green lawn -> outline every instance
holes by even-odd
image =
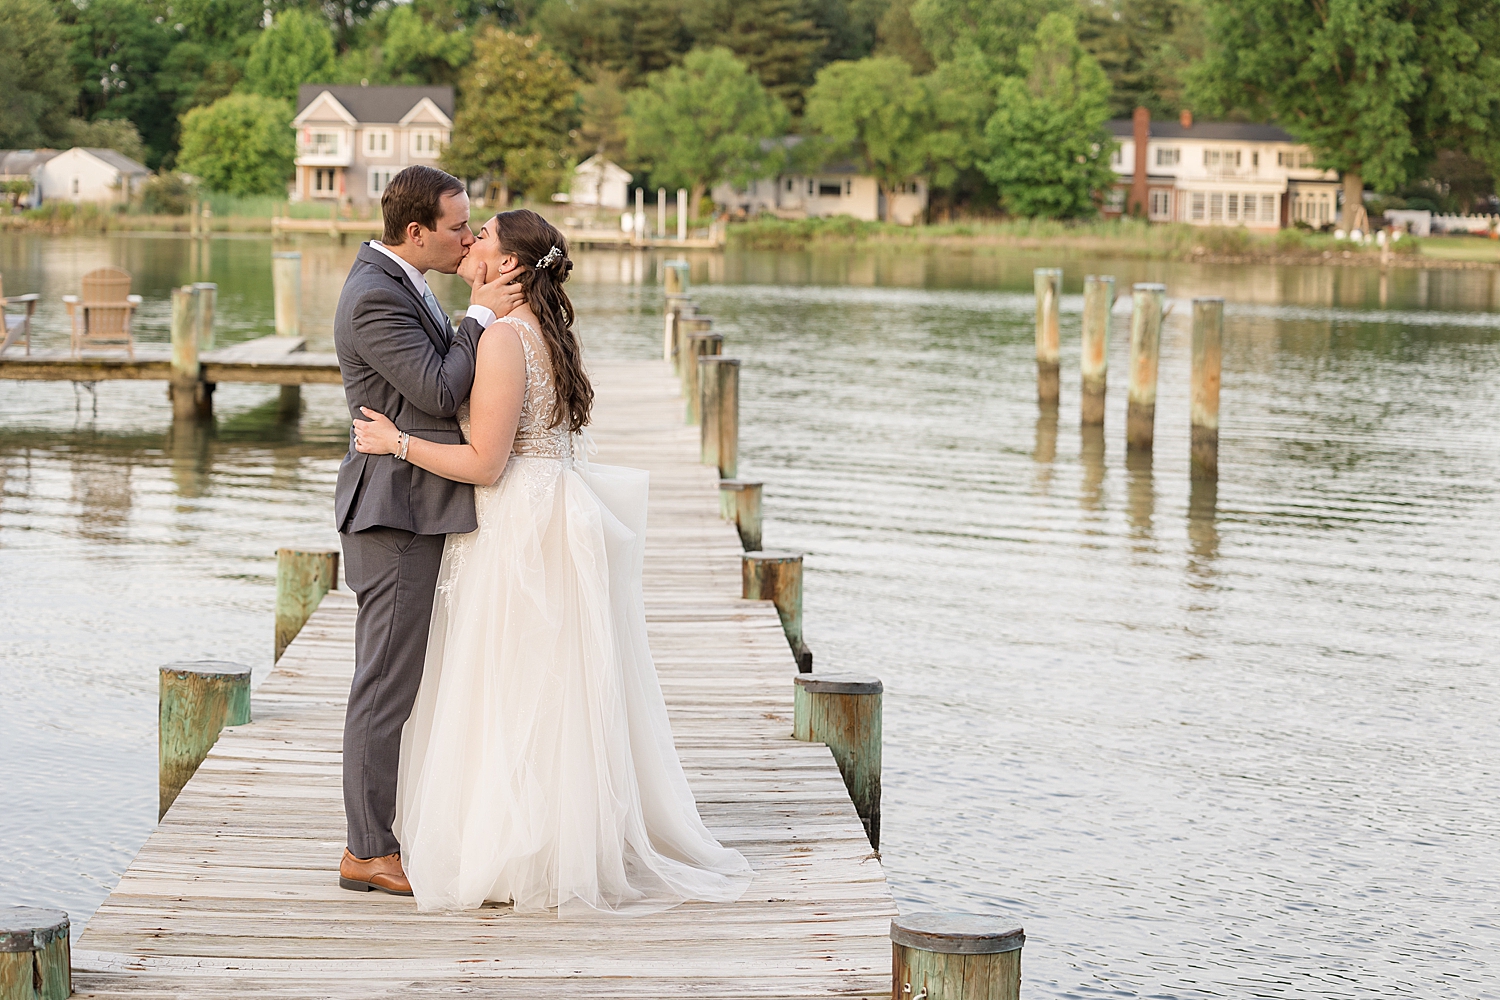
[[[1420,252],[1422,256],[1438,259],[1489,262],[1500,262],[1500,241],[1481,237],[1467,236],[1436,236],[1423,239],[1420,244]]]

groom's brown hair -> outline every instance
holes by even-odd
[[[381,197],[381,209],[384,222],[383,243],[388,246],[398,246],[405,242],[407,226],[413,221],[430,230],[435,230],[441,201],[445,195],[464,191],[463,181],[439,169],[423,165],[414,165],[404,169],[392,177]]]

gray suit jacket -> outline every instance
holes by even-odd
[[[439,443],[461,443],[462,437],[455,414],[472,389],[477,343],[483,329],[476,319],[466,318],[455,333],[445,320],[441,327],[395,261],[366,245],[362,247],[342,291],[335,315],[334,340],[351,417],[364,418],[358,408],[364,405],[391,418],[400,430]],[[380,525],[426,535],[473,531],[477,527],[472,486],[444,479],[387,455],[365,455],[354,450],[352,427],[349,450],[339,468],[335,497],[336,528],[346,533]]]

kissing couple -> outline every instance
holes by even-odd
[[[734,901],[754,876],[742,855],[719,844],[701,821],[678,757],[647,639],[642,584],[648,474],[574,459],[574,439],[589,421],[593,396],[564,286],[572,266],[565,238],[541,216],[526,210],[501,212],[472,234],[464,183],[437,168],[412,165],[392,178],[382,197],[383,239],[362,245],[336,306],[334,338],[353,424],[350,449],[338,472],[335,509],[348,583],[357,597],[356,660],[343,737],[343,785],[348,841],[340,868],[341,887],[414,895],[419,910],[457,910],[504,902],[522,910],[631,912],[661,909],[687,900]],[[471,285],[471,306],[454,330],[423,274],[456,272]]]

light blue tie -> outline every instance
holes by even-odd
[[[446,331],[449,326],[447,317],[429,286],[425,291],[423,298],[431,313],[437,321],[440,328]]]

